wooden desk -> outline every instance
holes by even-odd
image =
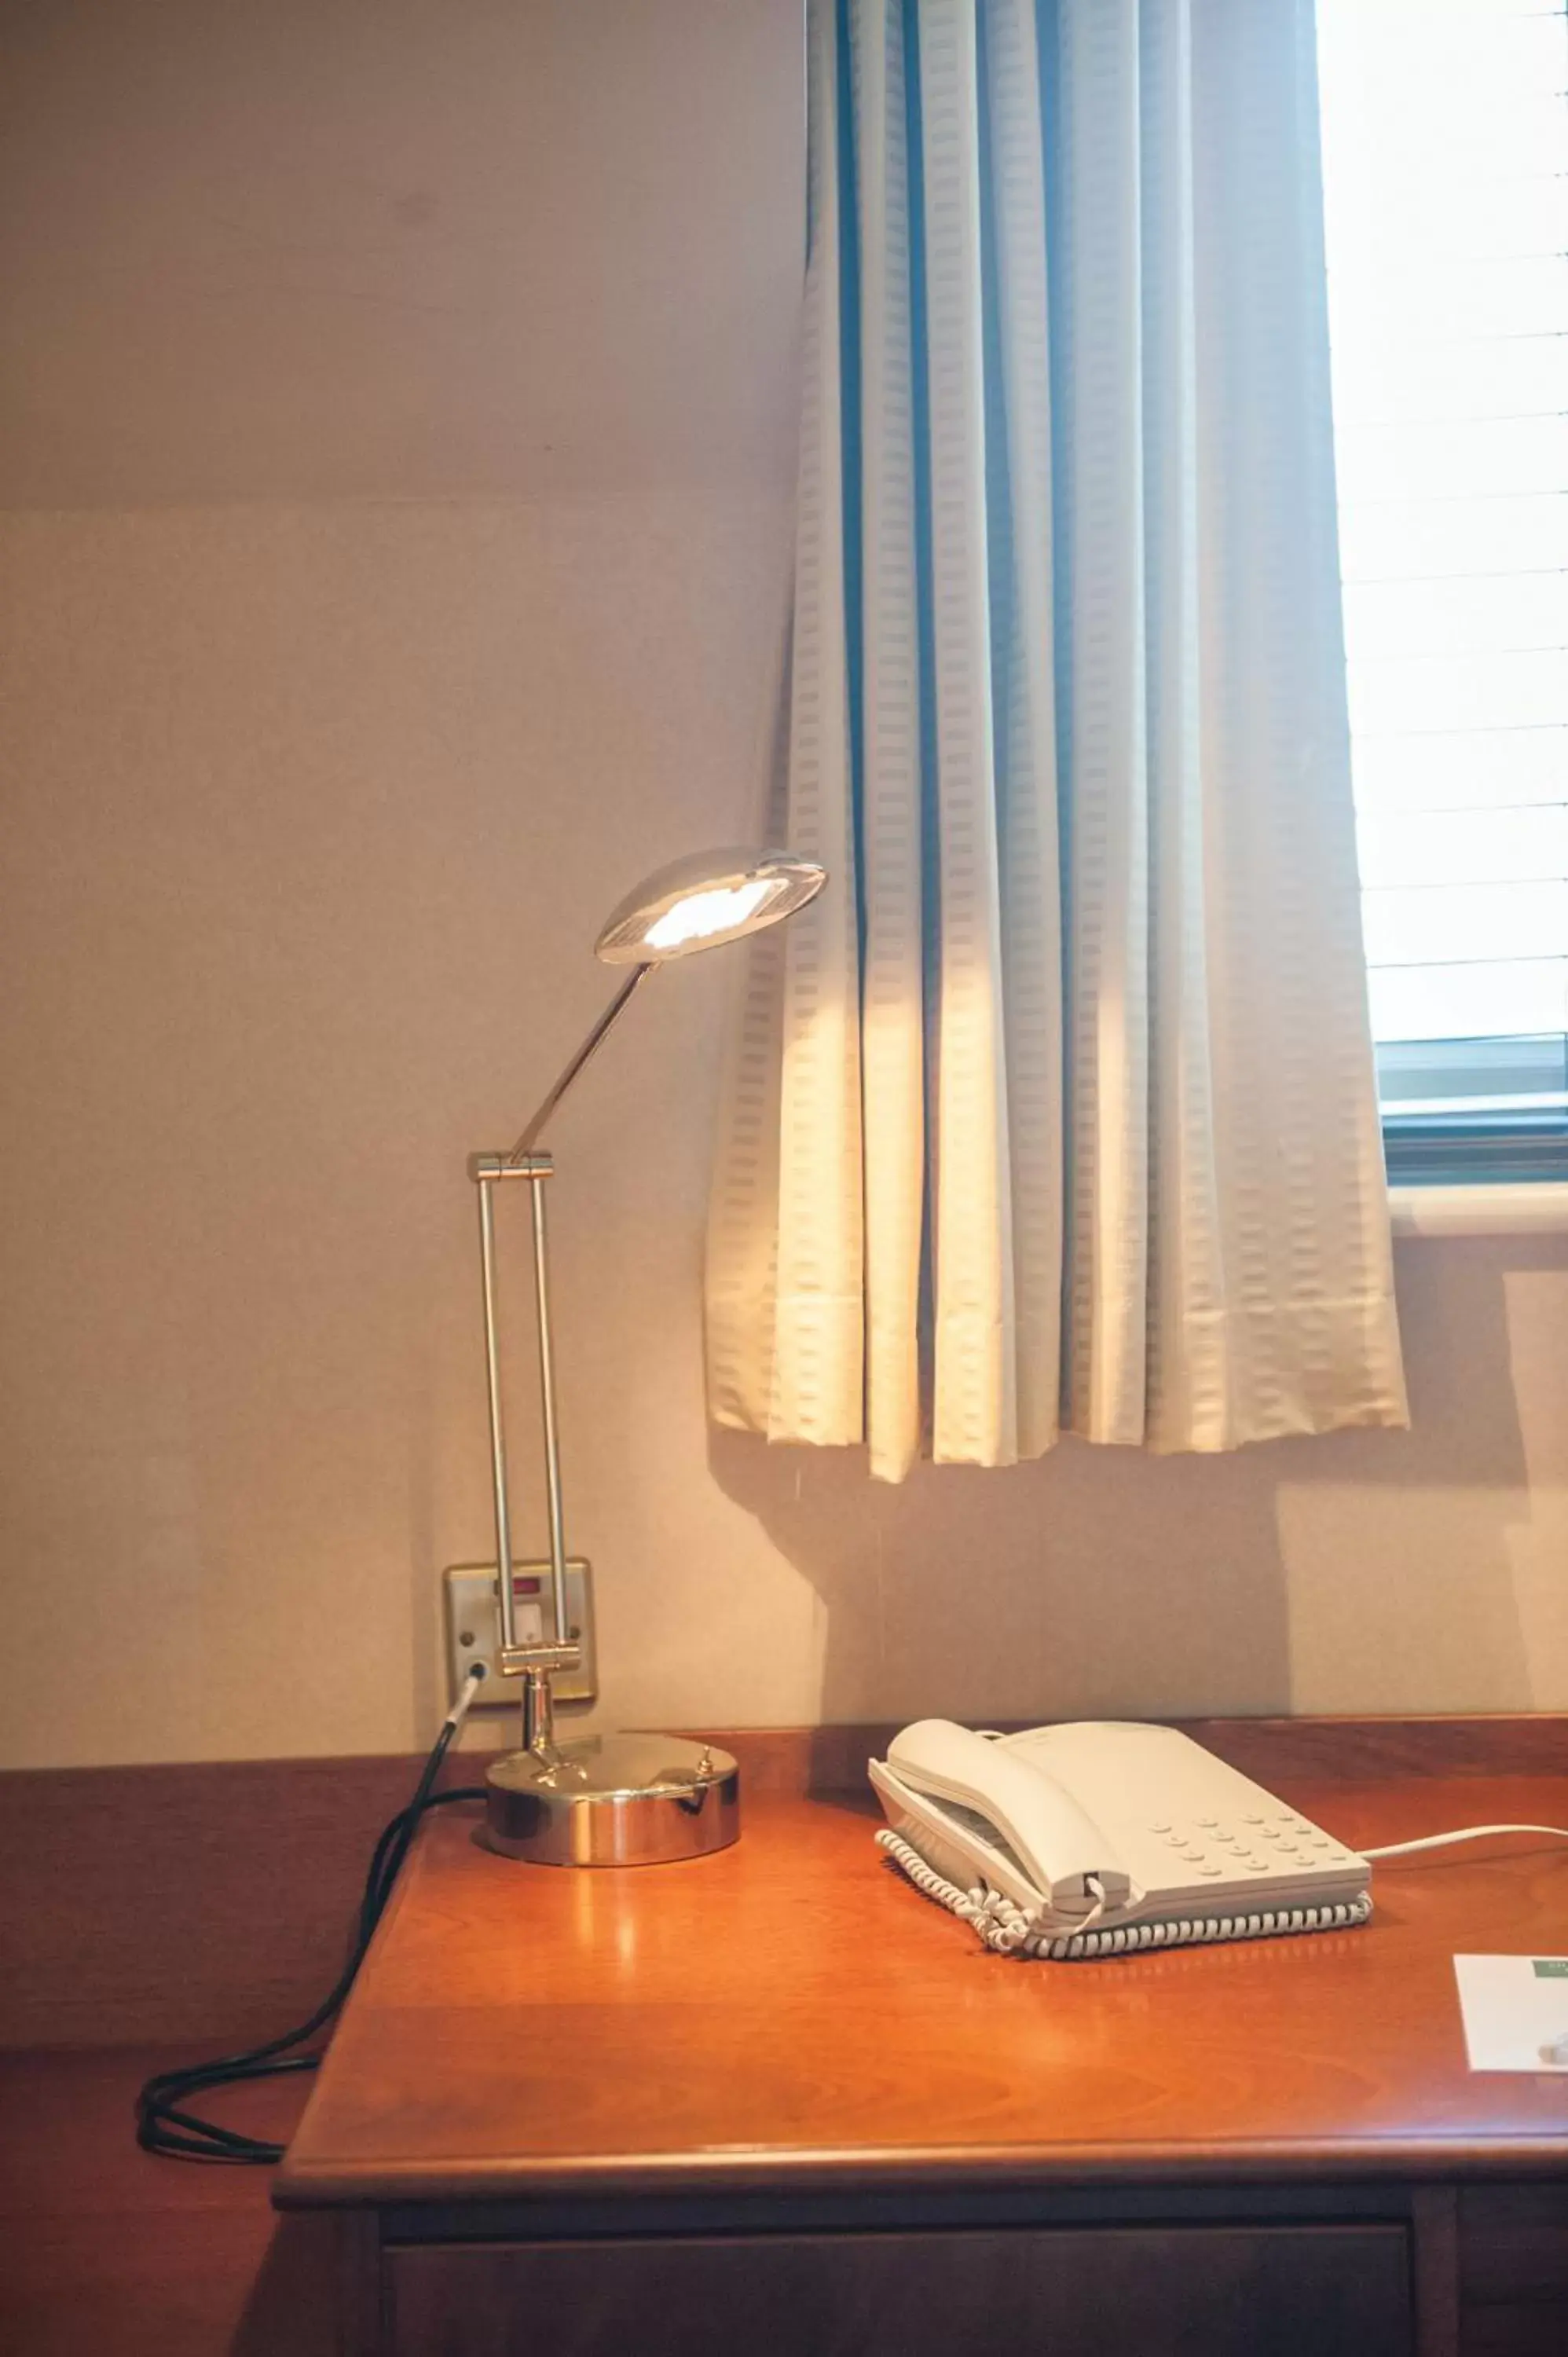
[[[681,2357],[948,2357],[965,2349],[1164,2357],[1164,2352],[1528,2357],[1568,2351],[1568,2082],[1467,2072],[1450,1958],[1455,1950],[1568,1952],[1568,1848],[1520,1842],[1379,1869],[1374,1922],[1363,1931],[1057,1966],[994,1958],[881,1861],[866,1803],[751,1795],[738,1847],[683,1867],[572,1874],[496,1860],[453,1815],[428,1827],[359,1982],[275,2190],[280,2206],[342,2212],[347,2357],[515,2357],[679,2352]],[[1282,1774],[1265,1780],[1357,1846],[1490,1818],[1568,1823],[1568,1777],[1467,1777],[1327,1787]]]

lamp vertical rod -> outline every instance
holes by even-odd
[[[543,1430],[555,1642],[564,1644],[570,1641],[562,1488],[556,1415],[553,1347],[548,1286],[548,1240],[544,1181],[550,1173],[547,1161],[540,1170],[530,1174],[536,1315]]]
[[[481,1176],[477,1186],[478,1207],[496,1543],[500,1635],[503,1649],[516,1646],[511,1573],[512,1555],[501,1397],[495,1277],[495,1255],[492,1183]]]

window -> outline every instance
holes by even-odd
[[[1371,1005],[1391,1176],[1405,1178],[1568,1176],[1568,18],[1563,0],[1317,0],[1332,367],[1352,741]]]

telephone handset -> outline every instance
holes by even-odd
[[[1370,1913],[1369,1862],[1173,1728],[1128,1722],[1048,1727],[1002,1738],[982,1736],[945,1720],[925,1719],[905,1729],[868,1770],[889,1823],[878,1840],[918,1885],[970,1921],[991,1947],[1075,1960],[1152,1947],[1359,1925]]]
[[[1026,1757],[950,1722],[927,1719],[908,1728],[890,1745],[887,1766],[908,1790],[940,1804],[944,1814],[967,1829],[971,1841],[1005,1889],[1022,1903],[1045,1904],[1066,1921],[1079,1920],[1102,1901],[1125,1904],[1131,1883],[1114,1846],[1060,1781],[1041,1773]]]

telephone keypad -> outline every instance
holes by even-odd
[[[1271,1817],[1249,1811],[1238,1819],[1240,1829],[1213,1817],[1205,1817],[1186,1827],[1164,1818],[1150,1823],[1149,1831],[1204,1878],[1214,1879],[1241,1868],[1252,1875],[1294,1874],[1306,1868],[1349,1863],[1349,1854],[1309,1822],[1289,1812]]]

